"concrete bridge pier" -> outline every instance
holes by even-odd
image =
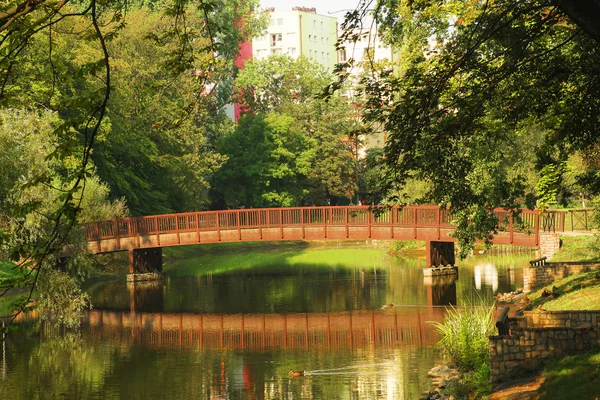
[[[455,261],[454,242],[428,241],[427,240],[426,245],[427,266],[430,267],[434,266],[436,267],[449,265],[454,267]]]
[[[130,249],[129,252],[129,273],[132,274],[158,272],[162,271],[163,256],[161,246],[156,248]]]

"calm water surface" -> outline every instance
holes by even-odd
[[[416,258],[394,258],[377,249],[365,247],[232,252],[174,259],[166,263],[164,282],[129,286],[122,280],[96,282],[88,286],[95,308],[85,316],[81,335],[65,335],[45,330],[34,324],[10,335],[3,345],[0,385],[0,399],[56,398],[117,399],[417,399],[430,383],[426,376],[429,369],[442,360],[439,350],[434,345],[438,338],[429,321],[442,321],[446,304],[464,305],[478,298],[490,300],[496,292],[513,290],[522,284],[522,267],[531,256],[473,257],[461,262],[458,279],[427,280],[423,276],[424,260]],[[306,371],[304,377],[289,378],[289,369]]]

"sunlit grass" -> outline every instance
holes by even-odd
[[[337,268],[377,268],[385,264],[384,259],[389,256],[376,248],[364,248],[320,249],[302,249],[291,251],[280,251],[249,252],[244,249],[239,249],[239,252],[198,254],[194,257],[190,254],[187,258],[176,260],[165,264],[165,273],[174,276],[201,275],[211,273],[215,274],[233,271],[256,269],[289,268],[304,266],[309,266],[322,269]]]
[[[254,242],[232,243],[224,243],[204,244],[183,246],[167,247],[163,248],[163,252],[166,257],[178,258],[193,257],[204,254],[211,254],[226,253],[246,251],[269,251],[291,249],[300,249],[309,247],[308,242],[298,241],[274,241],[270,242]]]
[[[560,250],[552,257],[551,262],[557,262],[600,261],[600,237],[596,235],[575,236],[563,235],[561,239],[562,244]]]
[[[555,299],[545,303],[543,308],[547,310],[598,310],[600,307],[600,286],[581,289],[562,295]]]
[[[600,396],[600,352],[596,351],[561,358],[556,360],[549,361],[546,365],[542,374],[546,379],[540,389],[540,398],[547,399],[594,399]]]
[[[572,275],[554,282],[527,295],[531,301],[529,308],[534,308],[541,305],[544,309],[553,310],[583,310],[600,309],[600,280],[598,277],[599,271],[591,271],[578,274]],[[558,294],[557,298],[543,297],[542,294],[545,291],[552,292],[555,287]]]

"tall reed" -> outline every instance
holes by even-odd
[[[483,365],[487,365],[489,361],[489,344],[488,337],[495,333],[495,327],[493,321],[493,316],[494,306],[479,304],[481,305],[472,305],[461,308],[452,307],[447,309],[447,314],[442,323],[436,322],[433,323],[437,330],[442,335],[439,343],[455,365],[462,371],[476,371]]]

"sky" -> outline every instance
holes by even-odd
[[[261,8],[274,7],[276,11],[290,11],[294,6],[315,7],[318,14],[334,16],[341,20],[342,20],[346,12],[352,9],[355,9],[359,2],[359,0],[261,0]]]

